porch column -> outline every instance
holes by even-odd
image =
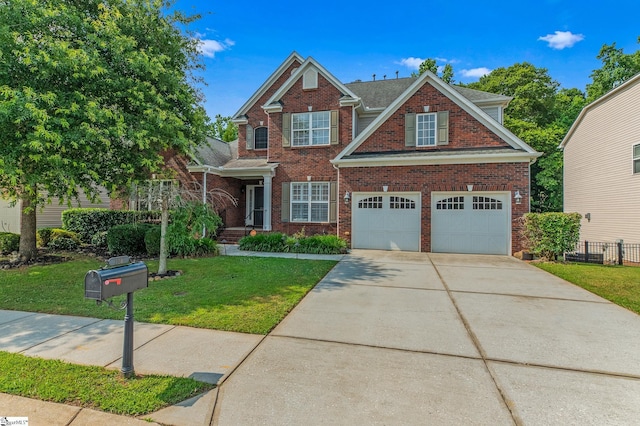
[[[263,216],[263,230],[268,231],[272,231],[271,222],[271,214],[272,206],[271,208],[272,192],[272,177],[269,173],[268,175],[263,175],[263,195],[264,199],[263,208],[264,209]]]

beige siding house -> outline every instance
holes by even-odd
[[[560,146],[564,152],[564,212],[579,212],[583,217],[581,225],[581,240],[597,242],[614,242],[620,238],[626,243],[640,243],[640,73],[633,78],[584,108]]]
[[[37,211],[37,228],[54,227],[62,227],[62,211],[69,209],[67,204],[60,205],[58,198],[53,198],[51,204],[47,204],[43,209]],[[0,198],[0,232],[5,232],[20,233],[20,202],[12,207],[10,202]],[[100,196],[101,203],[92,204],[82,191],[79,195],[79,203],[73,202],[71,207],[102,208],[109,208],[110,200],[106,190],[103,190]]]

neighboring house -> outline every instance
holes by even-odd
[[[522,249],[519,218],[529,210],[530,165],[540,155],[501,125],[503,111],[511,98],[447,84],[428,71],[418,77],[343,84],[313,58],[304,59],[294,51],[232,118],[239,127],[239,140],[224,146],[215,141],[199,149],[188,169],[192,179],[207,188],[222,188],[239,199],[238,208],[226,208],[224,219],[226,227],[252,227],[291,234],[303,230],[309,235],[317,233],[335,234],[348,240],[352,248],[438,252],[509,254]]]
[[[564,152],[564,212],[579,212],[583,217],[581,224],[581,240],[596,242],[614,242],[621,239],[628,243],[640,243],[640,216],[638,212],[640,208],[640,73],[633,78],[601,97],[584,108],[560,145]]]
[[[58,228],[62,226],[62,212],[70,208],[66,203],[60,204],[58,198],[53,198],[50,204],[46,204],[43,208],[38,208],[36,215],[37,229],[48,227]],[[0,199],[0,232],[5,232],[20,233],[21,217],[20,212],[21,203],[19,202],[12,206],[10,202],[6,200]],[[72,207],[101,208],[110,208],[110,201],[107,192],[103,190],[100,196],[101,203],[92,204],[82,191],[79,192],[79,200],[72,202]]]

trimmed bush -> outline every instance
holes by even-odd
[[[49,244],[51,240],[51,235],[54,228],[42,228],[37,230],[36,235],[36,242],[39,248],[40,247],[47,247]]]
[[[547,260],[554,260],[566,252],[574,250],[579,240],[581,214],[575,213],[528,213],[523,216],[524,220],[524,227],[523,234],[528,241],[529,245],[529,250],[536,255]]]
[[[107,243],[108,251],[114,255],[128,255],[132,256],[146,253],[145,240],[145,234],[149,228],[148,226],[125,224],[127,225],[118,225],[114,226],[107,231]]]
[[[70,251],[77,250],[80,245],[77,240],[70,237],[64,236],[60,236],[60,237],[53,239],[49,242],[48,247],[53,250],[60,251]]]
[[[0,253],[9,253],[20,250],[19,249],[20,240],[20,236],[21,235],[7,232],[0,232]]]
[[[63,225],[64,229],[75,232],[78,234],[83,242],[89,243],[94,235],[98,232],[107,231],[113,226],[127,224],[133,224],[141,222],[150,222],[159,216],[159,212],[151,211],[114,210],[95,208],[75,208],[63,211],[62,216]]]
[[[144,239],[146,251],[149,256],[157,256],[160,254],[161,226],[153,226],[148,229],[145,234]]]
[[[91,239],[91,244],[96,247],[101,248],[105,248],[105,250],[108,246],[107,241],[107,231],[100,231],[93,235]]]

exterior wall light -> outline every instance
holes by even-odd
[[[343,196],[344,202],[344,203],[348,205],[350,201],[351,197],[350,193],[347,191],[346,190],[344,197]]]
[[[516,204],[521,204],[522,202],[522,198],[523,198],[520,193],[519,190],[516,190],[514,197]]]

